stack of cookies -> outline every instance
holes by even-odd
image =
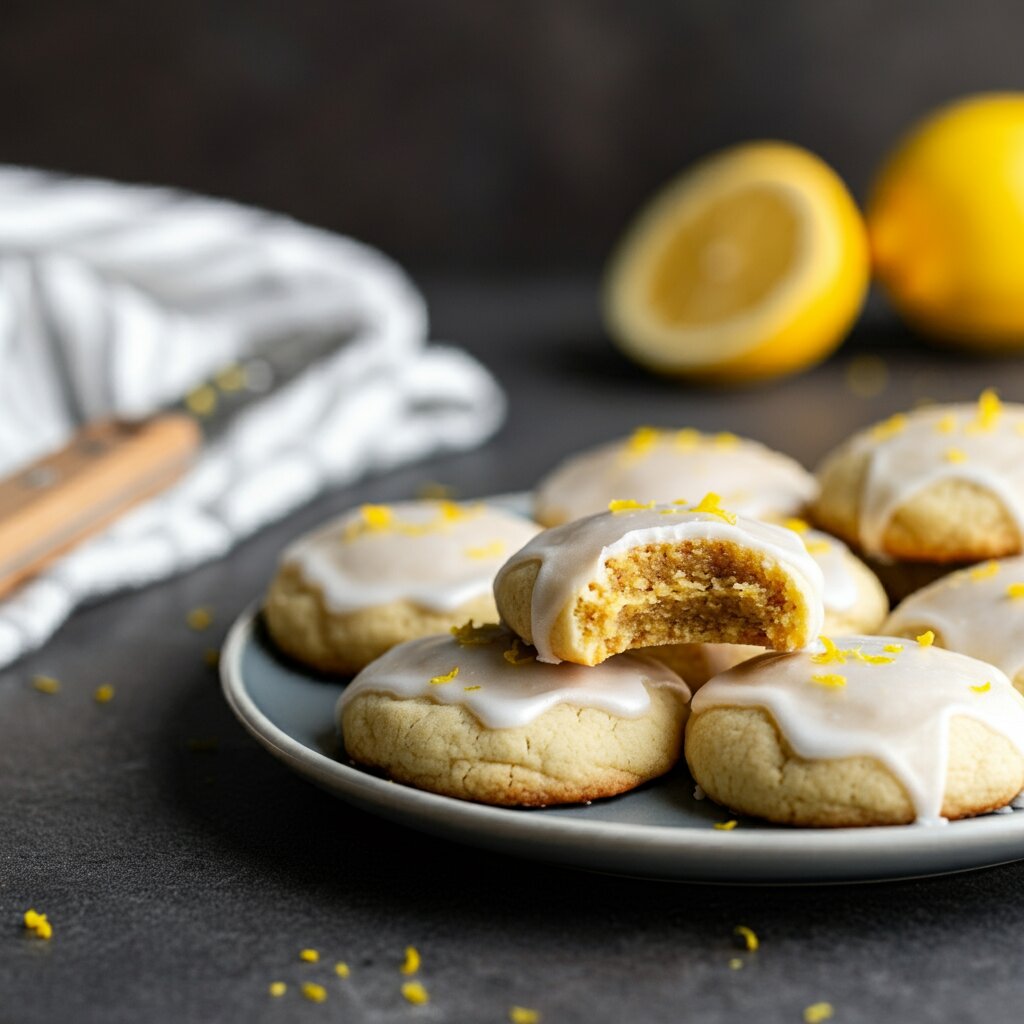
[[[1024,788],[1024,701],[1007,676],[1024,677],[1024,626],[1024,563],[991,559],[1020,551],[1024,477],[1024,408],[1004,407],[988,392],[976,406],[940,407],[897,417],[850,440],[813,477],[786,456],[730,434],[639,429],[630,438],[572,458],[540,483],[534,504],[538,524],[485,505],[427,502],[363,506],[288,550],[268,596],[264,615],[271,635],[286,653],[322,671],[355,675],[338,705],[347,756],[400,782],[447,795],[507,806],[538,806],[615,796],[671,769],[683,748],[693,777],[708,796],[737,811],[795,825],[853,826],[942,820],[1002,808]],[[886,563],[893,579],[904,581],[979,558],[990,560],[934,584],[885,620],[889,601],[864,558]],[[985,628],[972,628],[967,611],[984,618]]]

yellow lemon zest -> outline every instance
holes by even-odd
[[[26,929],[33,932],[37,938],[48,940],[52,937],[53,931],[52,926],[48,919],[46,914],[38,912],[31,908],[25,911],[23,918],[23,922]]]
[[[722,508],[720,496],[714,492],[708,492],[700,502],[690,510],[690,511],[713,515],[722,519],[731,525],[736,523],[737,519],[737,515]]]
[[[640,510],[653,509],[655,504],[654,500],[645,504],[632,499],[615,499],[609,502],[608,509],[611,513],[616,513],[635,510]]]
[[[341,978],[348,978],[350,975],[350,967],[346,962],[338,961],[334,967],[334,973]]]
[[[104,704],[110,702],[115,695],[115,688],[110,684],[103,684],[96,688],[93,694],[94,702]]]
[[[487,544],[473,547],[466,548],[464,552],[466,556],[472,559],[481,559],[496,558],[501,556],[505,549],[505,543],[500,540],[496,540]]]
[[[760,943],[757,935],[752,929],[744,925],[738,925],[733,930],[734,935],[741,939],[747,951],[752,952],[757,951]]]
[[[429,1002],[429,994],[421,982],[417,981],[404,982],[401,988],[401,994],[411,1005],[423,1005]]]
[[[474,692],[478,691],[482,689],[482,685],[472,685],[463,687],[464,692]]]
[[[803,1017],[805,1024],[819,1024],[832,1018],[834,1014],[834,1008],[830,1003],[824,1002],[819,1002],[804,1008]]]
[[[822,652],[811,656],[810,661],[815,664],[845,663],[847,652],[839,648],[828,636],[820,635],[819,640],[826,650]]]
[[[730,432],[721,432],[713,435],[712,442],[715,448],[725,450],[729,450],[738,447],[740,440],[738,436]]]
[[[391,526],[394,520],[393,510],[386,505],[363,504],[359,511],[362,523],[365,528],[372,530],[383,530]]]
[[[967,454],[960,448],[951,447],[946,450],[944,454],[944,460],[952,464],[959,464],[967,461]]]
[[[206,417],[213,413],[217,404],[217,394],[214,388],[208,384],[203,384],[187,393],[184,400],[185,407],[194,415],[200,417]]]
[[[1000,570],[998,562],[991,560],[981,565],[973,568],[969,571],[970,578],[976,581],[980,581],[991,578],[998,574]]]
[[[400,968],[401,974],[409,976],[418,972],[421,965],[421,958],[417,949],[412,946],[407,946],[405,950],[405,958]]]
[[[907,423],[907,418],[905,414],[897,413],[871,428],[871,437],[877,441],[882,441],[890,439],[897,436],[905,430]]]
[[[648,454],[657,444],[660,439],[661,431],[656,428],[648,426],[642,426],[635,429],[626,442],[626,450],[629,455],[637,457]]]
[[[302,994],[307,1000],[317,1003],[324,1003],[327,999],[327,991],[323,985],[308,981],[302,984],[301,989]]]
[[[948,435],[956,431],[958,423],[956,416],[952,414],[946,414],[939,419],[936,423],[935,429],[939,433]]]
[[[186,616],[186,622],[189,627],[196,631],[202,631],[210,627],[213,621],[213,616],[212,609],[208,606],[201,606],[191,609]]]
[[[929,647],[933,645],[936,636],[932,630],[928,630],[915,638],[920,647]]]
[[[535,659],[535,654],[525,647],[518,638],[514,637],[510,648],[503,652],[503,657],[506,662],[513,666],[518,666],[526,664]]]
[[[846,677],[840,674],[815,674],[811,676],[812,682],[827,688],[841,688],[846,686],[847,682]]]
[[[287,989],[286,983],[282,981],[275,981],[270,984],[268,988],[269,994],[273,997],[281,997],[286,993]]]
[[[903,645],[898,643],[892,643],[884,645],[883,650],[893,653],[898,653],[903,651]]]
[[[509,1010],[509,1018],[510,1024],[539,1024],[541,1016],[539,1012],[535,1010],[519,1006],[512,1006]]]
[[[317,949],[307,948],[300,950],[299,957],[302,961],[310,963],[317,963],[321,957]]]
[[[783,525],[790,530],[799,534],[803,534],[809,531],[810,527],[808,523],[804,520],[799,518],[788,518],[783,521]]]
[[[457,503],[449,500],[443,500],[439,502],[439,515],[443,522],[454,522],[467,518],[471,511]]]
[[[827,541],[823,539],[812,539],[805,542],[805,548],[809,554],[814,555],[823,554],[831,549],[831,544]]]
[[[991,691],[991,682],[987,680],[984,684],[976,685],[971,685],[970,688],[973,692],[979,693],[985,693]]]
[[[459,667],[455,666],[446,674],[433,677],[429,680],[430,685],[443,685],[452,681],[459,675]]]
[[[1002,404],[995,389],[989,388],[982,391],[978,399],[976,424],[978,429],[985,432],[991,431],[997,424],[1002,412]]]
[[[846,652],[852,655],[855,659],[864,663],[873,665],[890,664],[894,662],[894,658],[881,655],[870,655],[864,654],[860,648]]]
[[[700,443],[702,436],[700,432],[693,428],[684,428],[675,432],[674,439],[675,446],[683,450],[689,450],[694,448]]]
[[[712,825],[714,829],[722,831],[730,831],[736,828],[738,824],[738,820],[729,820],[724,822],[716,822]]]
[[[1013,599],[1017,599],[1024,598],[1024,583],[1018,582],[1014,582],[1007,585],[1006,592],[1007,596]]]
[[[472,618],[462,625],[450,627],[450,633],[461,647],[478,646],[484,646],[492,644],[503,631],[498,624],[490,623],[474,626]]]
[[[35,675],[32,680],[32,684],[33,688],[42,693],[52,695],[57,693],[61,690],[61,685],[59,681],[53,677],[42,675]]]

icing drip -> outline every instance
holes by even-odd
[[[697,540],[726,542],[763,553],[767,561],[784,566],[805,597],[811,618],[810,635],[817,635],[823,624],[822,571],[806,549],[799,536],[785,528],[717,511],[696,512],[678,504],[643,508],[632,508],[587,517],[541,532],[512,557],[499,572],[495,582],[496,592],[504,575],[522,564],[540,562],[531,602],[531,631],[540,661],[558,663],[551,646],[551,633],[560,614],[592,582],[605,580],[607,560],[645,545],[665,545]],[[736,518],[735,524],[722,516]]]
[[[1024,556],[988,562],[947,576],[910,596],[891,615],[882,629],[894,635],[914,636],[926,629],[933,631],[942,646],[996,665],[1013,680],[1024,671],[1024,599],[1015,585],[1024,582]]]
[[[693,697],[693,714],[718,706],[746,706],[766,708],[795,752],[804,759],[876,758],[903,784],[920,822],[939,822],[946,781],[950,719],[966,715],[1007,738],[1024,757],[1024,700],[998,668],[955,652],[884,637],[844,637],[813,651],[763,655],[713,678]],[[834,677],[824,684],[814,677]],[[843,684],[832,685],[838,676]]]
[[[801,520],[787,519],[782,524],[798,533],[809,553],[822,570],[824,583],[823,596],[825,610],[833,612],[846,612],[856,604],[858,596],[857,584],[850,567],[851,552],[843,542],[830,535],[812,528]]]
[[[883,538],[893,516],[913,495],[940,481],[953,478],[970,481],[998,496],[1024,536],[1024,405],[1000,406],[992,393],[986,392],[977,405],[964,404],[937,406],[894,418],[852,438],[848,451],[867,456],[868,462],[860,500],[859,540],[863,550],[873,555],[884,555]]]
[[[537,492],[537,508],[560,512],[567,521],[606,510],[610,501],[627,495],[641,502],[668,502],[683,498],[695,501],[708,491],[720,494],[725,507],[752,518],[774,518],[798,514],[817,492],[814,478],[797,462],[758,443],[729,434],[706,435],[694,430],[671,431],[640,428],[627,440],[609,444],[569,459],[544,480]]]
[[[470,642],[463,626],[461,642],[456,636],[438,636],[408,642],[391,649],[354,677],[338,702],[338,717],[352,700],[363,693],[385,693],[401,699],[424,699],[467,707],[487,728],[499,729],[525,726],[558,703],[601,710],[620,718],[638,718],[650,708],[650,697],[644,684],[674,688],[689,700],[689,690],[676,674],[653,659],[630,653],[619,655],[592,669],[566,663],[552,666],[522,655],[531,649],[517,647],[518,639],[508,630],[488,626],[471,632],[480,634],[482,642]],[[436,682],[457,668],[457,673],[444,683]],[[507,651],[519,651],[514,659],[505,658]]]
[[[431,611],[450,611],[489,591],[494,575],[506,557],[539,531],[537,525],[521,517],[485,505],[456,505],[450,502],[420,501],[384,506],[364,506],[347,513],[286,549],[282,562],[296,567],[307,581],[321,588],[326,606],[334,612],[348,612],[405,599]]]

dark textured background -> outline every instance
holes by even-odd
[[[7,0],[0,33],[0,159],[126,179],[174,184],[284,211],[377,244],[414,268],[505,269],[596,268],[631,212],[657,185],[701,153],[750,137],[777,136],[807,145],[828,159],[861,196],[884,152],[909,123],[935,104],[973,90],[1023,87],[1024,6],[1014,0],[828,0],[640,0],[517,0],[513,2],[382,0],[231,0],[164,3],[112,0],[98,5],[69,0]]]

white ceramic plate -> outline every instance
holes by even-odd
[[[277,657],[257,614],[250,610],[234,624],[224,649],[221,672],[226,699],[245,727],[271,754],[317,785],[367,811],[420,830],[460,842],[543,861],[608,872],[663,879],[748,883],[814,883],[892,879],[974,869],[1024,858],[1024,812],[993,815],[943,826],[821,830],[785,829],[742,819],[733,831],[715,830],[713,824],[730,816],[708,800],[693,800],[693,782],[684,768],[629,794],[583,807],[518,810],[494,808],[427,793],[380,778],[344,763],[332,712],[343,685],[305,673]]]

